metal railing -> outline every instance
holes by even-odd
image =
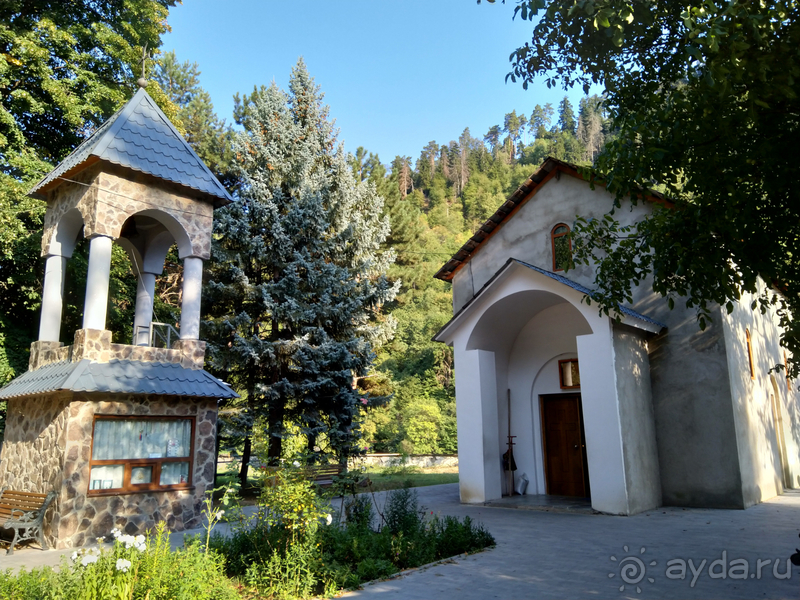
[[[180,338],[180,334],[172,325],[165,323],[151,322],[149,326],[138,326],[134,336],[134,345],[155,347],[156,348],[172,348],[172,344]]]

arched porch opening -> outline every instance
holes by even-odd
[[[130,217],[123,223],[117,243],[127,252],[136,281],[135,305],[132,332],[132,345],[170,347],[179,339],[197,339],[199,335],[199,302],[202,272],[202,260],[192,255],[191,241],[183,225],[168,213],[155,209],[138,212]],[[154,319],[157,288],[162,292],[160,319]],[[184,311],[184,300],[189,297],[188,311]],[[174,327],[180,322],[180,332]]]
[[[623,307],[619,321],[582,302],[587,289],[553,273],[512,259],[434,338],[454,348],[458,430],[460,489],[462,502],[487,502],[503,495],[502,454],[506,451],[509,428],[515,437],[516,474],[526,473],[532,484],[528,493],[547,493],[541,407],[542,398],[570,396],[580,398],[579,417],[585,432],[585,461],[592,504],[596,510],[616,514],[631,514],[661,505],[661,494],[650,387],[646,336],[663,327],[644,316]],[[559,378],[561,360],[576,360],[579,366],[579,385],[563,385]]]
[[[578,359],[577,336],[592,335],[592,328],[584,315],[563,296],[545,290],[524,290],[504,297],[486,309],[472,332],[466,348],[491,351],[494,355],[497,395],[497,460],[502,464],[502,456],[507,450],[508,435],[515,436],[513,451],[517,468],[515,474],[517,481],[524,472],[529,480],[528,494],[544,494],[548,492],[548,474],[552,484],[559,476],[552,467],[562,464],[576,464],[582,473],[589,470],[584,461],[585,450],[581,433],[580,385],[564,389],[560,386],[559,360]],[[557,401],[565,402],[567,397],[575,399],[575,415],[578,419],[576,456],[555,456],[555,448],[565,445],[555,442],[553,434],[549,439],[550,461],[548,466],[543,417],[563,412],[550,410]],[[500,469],[502,495],[510,495],[510,480]],[[570,495],[588,495],[589,483],[586,476],[585,492],[571,491]],[[564,490],[549,491],[564,494]]]

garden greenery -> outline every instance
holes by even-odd
[[[299,463],[271,470],[264,478],[257,511],[249,517],[237,505],[229,488],[215,507],[210,492],[203,512],[208,523],[206,535],[186,536],[184,549],[171,551],[168,534],[162,521],[149,537],[127,535],[115,528],[113,547],[84,548],[63,559],[58,571],[48,567],[26,571],[0,573],[0,598],[6,600],[168,600],[298,599],[319,596],[329,597],[346,588],[354,588],[367,581],[387,577],[399,571],[463,553],[478,551],[494,544],[492,535],[469,519],[435,515],[419,507],[416,492],[407,487],[387,494],[382,504],[372,493],[346,495],[336,511],[307,476],[307,469]],[[226,537],[213,527],[225,518],[231,531]]]
[[[210,540],[211,549],[226,557],[226,570],[229,576],[238,579],[258,593],[270,598],[305,598],[317,595],[330,595],[343,588],[354,588],[365,582],[461,553],[476,552],[494,544],[494,539],[483,527],[466,518],[441,517],[420,508],[415,491],[405,488],[389,493],[382,507],[374,494],[350,495],[343,500],[339,510],[335,510],[307,479],[303,467],[281,467],[265,480],[258,511],[251,519],[240,517],[227,537],[215,533]]]
[[[166,525],[161,521],[151,537],[126,535],[115,529],[113,548],[87,548],[76,551],[69,560],[63,559],[58,571],[48,567],[14,573],[10,570],[0,574],[0,598],[7,600],[131,600],[135,599],[162,600],[232,600],[240,597],[233,583],[223,575],[222,558],[214,552],[204,552],[198,541],[190,541],[183,549],[171,551]]]

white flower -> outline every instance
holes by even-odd
[[[132,562],[121,558],[116,561],[116,569],[124,573],[128,571],[131,566]]]
[[[293,461],[293,463],[292,463],[294,467],[300,467],[300,463],[297,461]]]
[[[136,546],[134,547],[140,552],[144,552],[146,549],[146,544],[143,543]]]
[[[71,559],[73,562],[77,560],[78,556],[78,554],[77,552],[73,552],[71,556]]]
[[[122,534],[121,530],[115,527],[116,528],[112,529],[111,533],[114,538],[118,538]]]
[[[327,525],[331,525],[333,519],[331,514],[327,514],[326,517],[326,521]]]
[[[135,536],[124,534],[116,536],[116,541],[121,544],[124,544],[125,548],[129,549],[133,547],[144,543],[144,536]]]
[[[87,554],[82,557],[81,561],[81,565],[85,567],[92,563],[93,563],[97,562],[98,558],[98,556],[94,554]]]

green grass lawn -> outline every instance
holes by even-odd
[[[402,488],[408,483],[412,487],[421,487],[442,484],[455,483],[459,481],[457,467],[437,467],[423,468],[403,466],[395,466],[393,467],[368,467],[365,472],[372,484],[371,487],[364,487],[363,491],[384,491]],[[242,491],[242,499],[252,501],[259,496],[260,477],[256,469],[250,469],[250,475],[248,479],[248,487]],[[230,471],[226,471],[224,466],[220,465],[217,478],[217,486],[223,485],[233,477]]]
[[[384,491],[402,488],[408,483],[413,487],[419,487],[442,484],[455,483],[459,481],[457,467],[410,468],[406,467],[367,468],[367,474],[371,482],[373,491]]]

